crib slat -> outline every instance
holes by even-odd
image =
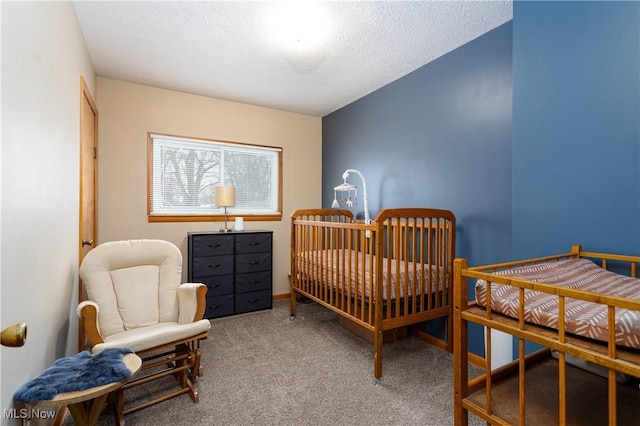
[[[610,368],[608,371],[608,396],[609,418],[609,425],[617,425],[617,400],[616,371]],[[608,316],[608,356],[614,360],[616,357],[615,330],[615,306],[608,306],[607,312]]]
[[[566,373],[565,354],[560,352],[559,357],[559,400],[559,420],[560,424],[566,424],[567,409],[566,405],[567,401],[566,390]],[[565,330],[565,298],[559,295],[558,314],[558,332],[559,340],[562,344],[566,341]],[[525,290],[521,290],[522,294]]]

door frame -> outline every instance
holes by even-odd
[[[97,157],[98,137],[98,110],[84,78],[81,75],[80,80],[80,142],[79,193],[79,230],[78,251],[79,261],[78,265],[80,265],[85,255],[84,248],[83,239],[85,231],[84,202],[86,197],[90,192],[93,199],[93,216],[91,220],[93,247],[97,246],[98,236],[98,227],[97,225],[98,213],[97,209],[98,205],[97,199],[98,189],[98,161]],[[83,147],[88,141],[84,139],[84,131],[87,124],[87,119],[84,113],[84,102],[88,103],[90,108],[93,113],[93,154],[89,158],[85,158]],[[93,187],[88,192],[83,183],[83,175],[88,161],[93,161]],[[79,319],[78,336],[78,347],[79,351],[84,350],[84,336],[83,332],[82,321]],[[78,289],[77,302],[79,303],[85,298],[82,283],[78,277]]]

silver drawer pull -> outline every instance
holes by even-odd
[[[218,284],[211,284],[207,286],[210,288],[217,288],[221,286]]]
[[[248,244],[252,246],[256,245],[258,245],[261,243],[259,242],[252,242]]]
[[[259,264],[261,262],[259,261],[252,261],[248,263],[251,265]]]
[[[255,284],[260,282],[260,280],[253,280],[249,281],[249,284]]]
[[[208,247],[211,248],[216,248],[221,246],[221,244],[217,244],[211,245],[213,244],[208,244]]]
[[[255,299],[251,299],[250,298],[249,303],[255,303],[260,301],[260,298],[256,298]]]
[[[210,268],[216,268],[222,266],[221,264],[218,264],[214,265],[206,265]]]

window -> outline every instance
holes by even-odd
[[[242,216],[248,220],[280,220],[282,215],[282,148],[253,145],[241,143],[181,137],[161,134],[148,133],[148,216],[150,222],[173,221],[198,221],[215,220],[224,216],[224,208],[216,206],[214,189],[216,185],[236,186],[236,196],[235,205],[226,209],[229,216]]]

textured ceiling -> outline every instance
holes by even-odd
[[[100,76],[162,88],[317,116],[324,116],[382,87],[511,19],[512,7],[511,1],[382,1],[314,2],[298,0],[295,5],[313,6],[311,22],[303,22],[301,18],[276,19],[289,2],[272,2],[226,1],[192,2],[78,1],[74,4],[95,71]],[[283,30],[288,22],[297,23],[301,26],[289,40],[275,30]],[[320,27],[318,36],[303,33],[316,26]]]

